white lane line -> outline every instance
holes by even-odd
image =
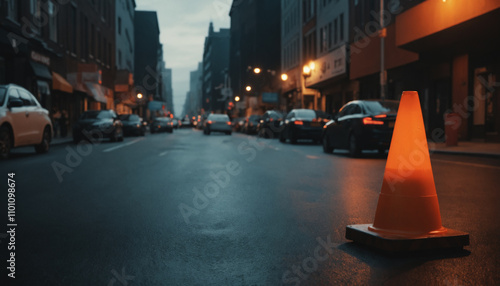
[[[159,156],[160,157],[164,156],[169,152],[167,151],[160,153]]]
[[[453,164],[469,166],[480,167],[485,168],[500,169],[500,167],[496,166],[485,165],[481,164],[470,163],[462,162],[458,162],[445,160],[437,159],[431,159],[431,161],[435,161],[440,162]]]
[[[140,141],[144,140],[144,138],[140,138],[129,142],[113,147],[103,150],[103,152],[109,152],[125,147],[136,143]]]

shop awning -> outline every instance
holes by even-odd
[[[30,61],[30,65],[33,71],[36,76],[43,79],[52,80],[52,75],[47,66],[41,64],[36,62]]]
[[[92,83],[88,83],[88,81],[85,85],[87,89],[91,96],[93,96],[95,100],[100,102],[107,103],[107,98],[106,100],[105,92],[102,87],[98,84]]]
[[[55,90],[59,90],[68,93],[73,93],[73,88],[63,76],[55,72],[52,72],[53,81],[52,84],[52,88]]]
[[[50,88],[48,82],[41,80],[37,80],[36,83],[37,83],[38,91],[41,94],[50,95]]]

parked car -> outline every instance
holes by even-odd
[[[73,127],[73,141],[75,144],[83,140],[87,140],[89,141],[102,138],[107,138],[113,141],[123,141],[123,124],[116,114],[113,110],[89,110],[82,113]]]
[[[257,133],[259,137],[268,138],[275,138],[280,132],[281,127],[280,124],[283,119],[283,114],[277,111],[269,110],[264,113],[257,127]]]
[[[241,117],[237,118],[234,118],[232,122],[233,130],[237,132],[241,132],[242,128],[244,125],[245,121],[245,117]]]
[[[143,123],[143,119],[137,115],[135,114],[122,114],[124,115],[119,115],[119,119],[122,121],[123,125],[123,131],[125,136],[131,136],[129,135],[138,136],[144,136],[146,131],[146,127]]]
[[[330,116],[323,112],[310,109],[292,109],[287,115],[284,121],[280,123],[281,131],[279,136],[280,142],[285,142],[288,138],[294,145],[300,139],[309,139],[320,143],[323,126],[329,121]]]
[[[257,127],[261,119],[261,115],[252,115],[248,117],[247,117],[243,126],[242,131],[243,133],[250,134],[256,134],[257,132]]]
[[[12,84],[0,85],[0,159],[4,159],[8,158],[11,148],[32,145],[37,153],[43,153],[48,152],[52,136],[52,124],[47,110],[43,108],[37,100],[29,91],[22,87]]]
[[[167,117],[156,117],[152,122],[150,126],[150,131],[151,133],[164,132],[173,133],[173,122],[171,118]]]
[[[182,125],[181,126],[185,128],[187,127],[191,127],[192,125],[191,120],[190,122],[189,118],[185,117],[181,122]]]
[[[224,114],[210,114],[205,122],[204,127],[204,134],[208,135],[212,132],[223,132],[228,135],[231,135],[232,131],[232,127],[230,119],[228,115]]]
[[[382,154],[389,148],[391,140],[399,104],[399,101],[389,100],[356,100],[348,103],[342,107],[338,115],[335,119],[327,123],[322,135],[323,151],[330,154],[335,149],[348,149],[352,156],[358,156],[362,150],[379,150]]]

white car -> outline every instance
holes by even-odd
[[[34,146],[37,153],[44,153],[48,151],[52,136],[52,124],[47,110],[43,108],[37,100],[29,91],[22,87],[12,84],[0,85],[0,158],[5,160],[8,156],[11,148],[30,145]]]

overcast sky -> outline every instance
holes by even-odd
[[[189,89],[189,72],[196,69],[198,64],[202,59],[204,40],[207,34],[210,21],[213,21],[216,32],[221,28],[229,28],[230,23],[229,11],[233,0],[136,0],[136,10],[142,10],[157,11],[160,28],[160,41],[163,45],[164,58],[167,68],[172,68],[173,78],[174,107],[176,116],[181,116],[186,94]]]

